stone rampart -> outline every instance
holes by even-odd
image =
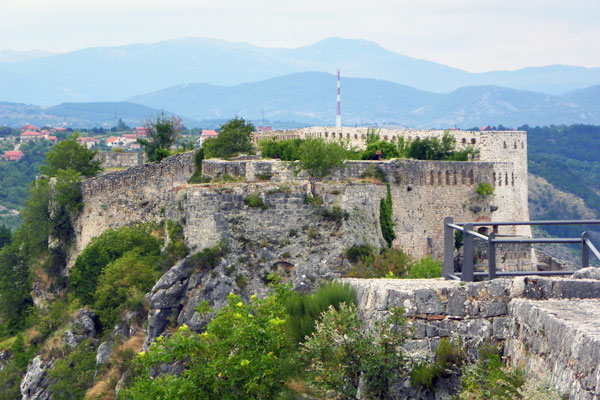
[[[442,337],[460,337],[467,345],[477,345],[486,340],[505,343],[504,354],[513,366],[524,367],[528,374],[545,378],[549,377],[558,390],[569,395],[569,399],[600,399],[600,290],[600,281],[574,279],[521,277],[463,284],[457,281],[435,280],[384,280],[342,279],[357,289],[357,302],[361,318],[371,326],[377,321],[385,318],[388,307],[400,306],[405,308],[414,335],[409,344],[409,348],[433,350]]]
[[[103,169],[126,168],[134,167],[140,164],[140,154],[136,152],[98,152],[96,158],[101,161],[101,165]]]

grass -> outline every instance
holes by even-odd
[[[319,316],[331,306],[338,308],[339,304],[343,302],[347,304],[356,304],[356,292],[350,285],[337,282],[330,282],[321,286],[315,293],[310,295],[295,293],[286,301],[286,309],[289,316],[288,321],[289,330],[292,342],[296,344],[303,342],[305,337],[311,334],[314,330],[314,325]]]
[[[254,208],[260,208],[263,210],[267,209],[268,207],[264,202],[262,198],[257,194],[253,193],[244,199],[244,203],[248,206]]]

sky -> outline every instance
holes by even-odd
[[[433,61],[472,72],[495,70],[512,70],[530,66],[562,64],[600,68],[600,0],[286,0],[50,0],[3,0],[0,16],[0,49],[66,51],[90,47],[154,42],[185,37],[201,37],[244,42],[270,47],[296,47],[310,44],[329,37],[338,37],[371,40],[390,50],[413,57]]]

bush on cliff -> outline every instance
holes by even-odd
[[[110,230],[93,239],[77,259],[70,275],[69,288],[72,295],[80,299],[83,304],[93,304],[99,277],[106,266],[120,258],[127,252],[136,251],[141,255],[152,256],[159,256],[162,241],[151,235],[153,227],[149,225],[139,225],[134,227],[126,227],[116,230]]]
[[[170,338],[159,337],[147,353],[140,353],[134,364],[134,377],[131,386],[118,393],[120,399],[165,399],[220,399],[229,400],[252,399],[273,399],[284,390],[286,381],[294,372],[294,349],[288,342],[285,308],[283,302],[290,291],[280,286],[268,297],[262,300],[253,295],[249,303],[244,303],[238,296],[231,293],[227,299],[227,303],[208,324],[205,332],[198,334],[191,332],[185,324]],[[152,371],[165,363],[176,363],[183,367],[180,374],[154,376]],[[197,310],[203,313],[212,311],[204,302]]]

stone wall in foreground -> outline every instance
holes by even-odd
[[[548,377],[558,390],[569,395],[569,399],[600,399],[600,280],[521,277],[513,279],[502,279],[464,284],[458,281],[434,280],[383,280],[343,279],[357,289],[357,301],[361,318],[372,326],[375,321],[385,318],[389,306],[401,306],[405,308],[415,335],[408,345],[416,349],[434,350],[442,337],[460,337],[465,344],[475,346],[485,340],[505,343],[505,355],[513,366],[525,367],[527,373],[534,376]]]

